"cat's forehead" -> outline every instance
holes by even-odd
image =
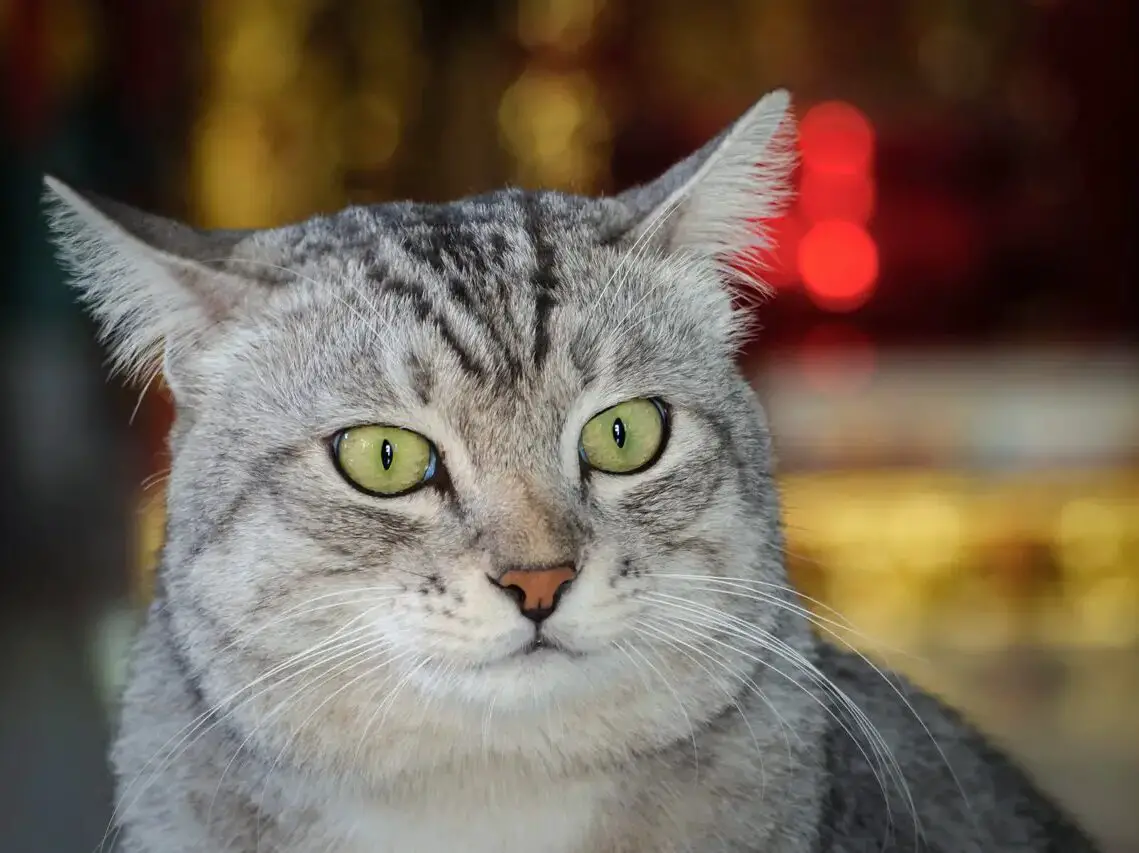
[[[400,267],[418,277],[460,277],[470,285],[496,278],[521,276],[535,268],[551,268],[555,251],[585,250],[608,241],[610,233],[608,209],[604,202],[559,193],[504,190],[445,203],[431,204],[404,202],[354,207],[255,236],[250,255],[269,248],[282,265],[294,270],[333,261],[359,263],[381,276],[383,267]]]
[[[355,406],[380,412],[396,401],[405,408],[427,406],[487,414],[486,422],[504,423],[511,408],[502,402],[523,395],[531,405],[552,397],[563,398],[582,380],[567,352],[573,325],[560,311],[581,302],[581,264],[565,264],[567,256],[596,243],[570,200],[509,191],[440,205],[404,203],[352,208],[275,231],[247,249],[247,255],[275,257],[272,266],[250,264],[272,280],[279,299],[261,327],[269,335],[253,348],[256,375],[281,375],[279,385],[306,388],[303,397],[322,401],[317,408],[327,411]],[[468,418],[476,426],[483,418]]]
[[[507,386],[542,372],[584,322],[596,335],[605,325],[605,307],[597,297],[623,256],[609,244],[604,203],[560,194],[507,190],[444,204],[401,203],[352,208],[258,236],[258,242],[237,253],[232,266],[243,265],[242,255],[254,258],[248,267],[280,284],[281,307],[290,312],[310,315],[310,327],[327,347],[349,345],[362,328],[378,329],[388,357],[408,361],[421,375],[441,358],[450,359],[465,377]],[[608,295],[610,303],[646,277],[632,274],[634,263]],[[580,368],[585,352],[579,347],[575,354]],[[270,266],[256,260],[267,255],[275,260]]]
[[[398,346],[430,364],[433,350],[448,349],[466,375],[510,384],[545,367],[559,329],[574,314],[591,314],[599,307],[593,297],[618,256],[609,246],[605,203],[557,193],[505,190],[443,204],[395,203],[352,208],[261,234],[235,252],[229,268],[271,283],[283,310],[314,314],[313,325],[324,325],[323,339],[336,338],[338,327],[349,337],[358,323],[383,326],[390,341],[389,356]]]

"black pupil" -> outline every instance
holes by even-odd
[[[616,418],[613,423],[612,428],[613,435],[615,442],[619,448],[623,448],[626,441],[627,435],[626,427],[620,418]]]
[[[394,448],[390,441],[386,439],[382,442],[381,453],[381,461],[384,469],[387,470],[391,467],[394,455]]]

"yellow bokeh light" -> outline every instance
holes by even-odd
[[[1091,585],[1076,598],[1075,619],[1071,639],[1093,646],[1124,647],[1139,643],[1139,581],[1134,577],[1113,577],[1099,580]]]
[[[269,15],[257,17],[246,17],[223,43],[219,56],[218,65],[228,95],[232,97],[257,98],[280,91],[288,86],[296,75],[300,61],[300,47],[296,30],[289,25],[289,19]]]
[[[49,55],[47,66],[54,78],[54,86],[61,91],[81,83],[88,74],[96,61],[96,50],[99,35],[95,17],[89,4],[80,0],[52,0],[49,13],[52,24],[46,31],[46,49]]]
[[[372,170],[380,168],[390,160],[397,150],[401,133],[401,117],[397,106],[390,98],[373,93],[363,92],[345,102],[343,125],[346,131],[346,144],[345,165],[353,169]]]
[[[327,0],[215,0],[204,7],[204,54],[212,63],[206,76],[211,83],[196,128],[197,143],[193,153],[193,196],[198,224],[210,227],[267,227],[342,205],[345,193],[341,178],[346,144],[354,143],[390,159],[399,126],[368,103],[351,118],[345,106],[344,83],[336,61],[312,39],[310,31],[318,11],[327,6]],[[361,128],[363,134],[346,139],[348,128]]]
[[[528,48],[555,47],[567,52],[579,49],[588,42],[592,34],[598,14],[603,4],[601,0],[520,0],[517,7],[517,32],[519,41]]]
[[[899,562],[914,571],[924,574],[934,574],[950,569],[960,561],[962,546],[962,519],[959,509],[947,496],[929,493],[918,493],[906,497],[893,511],[884,532],[887,547],[891,548]]]
[[[526,71],[502,96],[499,112],[500,137],[517,162],[517,180],[524,185],[538,184],[553,188],[585,190],[592,186],[607,155],[610,128],[595,85],[585,73],[561,74],[539,70]]]
[[[1088,499],[1076,499],[1065,504],[1060,513],[1056,527],[1055,546],[1061,564],[1069,574],[1075,575],[1112,569],[1119,564],[1122,554],[1124,527],[1121,511],[1105,502]]]
[[[198,204],[197,219],[206,227],[262,227],[273,224],[274,201],[272,194],[272,155],[260,115],[243,103],[230,101],[215,104],[199,119],[195,152],[195,167]]]

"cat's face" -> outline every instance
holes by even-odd
[[[446,206],[379,206],[249,235],[180,234],[193,248],[146,259],[145,276],[173,271],[194,287],[205,323],[181,340],[165,327],[167,375],[179,404],[168,497],[169,531],[161,582],[174,629],[204,693],[271,745],[315,755],[374,759],[369,742],[391,743],[389,732],[484,732],[484,750],[532,750],[573,760],[680,735],[693,718],[717,715],[756,663],[731,622],[768,632],[780,611],[754,602],[783,582],[766,434],[753,395],[733,364],[738,327],[717,255],[730,248],[745,201],[760,215],[772,201],[755,177],[784,114],[765,115],[761,104],[744,139],[713,145],[651,186],[609,201],[508,191]],[[119,294],[92,297],[115,324],[131,321]],[[145,223],[123,240],[154,239]],[[146,305],[132,315],[161,324]],[[190,313],[196,305],[188,299],[168,309]],[[241,692],[258,678],[270,689]],[[133,358],[148,342],[129,341]],[[421,757],[433,748],[404,746]]]
[[[715,270],[599,247],[593,230],[558,221],[555,211],[573,213],[576,201],[506,195],[482,203],[495,211],[487,225],[471,226],[461,205],[452,210],[455,231],[402,238],[378,213],[357,237],[299,267],[306,280],[285,283],[277,301],[233,343],[177,441],[170,491],[173,583],[198,599],[222,592],[223,621],[235,634],[262,617],[298,613],[252,641],[263,650],[299,652],[345,625],[370,626],[389,654],[422,666],[416,682],[447,673],[437,688],[465,699],[544,703],[562,691],[588,692],[599,667],[615,674],[628,667],[627,647],[660,622],[643,590],[677,591],[655,575],[751,572],[755,547],[771,534],[761,501],[765,452],[748,390],[732,365],[728,296],[712,282]],[[577,572],[550,616],[537,625],[495,581],[509,571],[561,566]],[[591,419],[618,404],[644,400],[609,422],[605,440],[620,451],[611,429],[620,419],[628,444],[645,439],[641,470],[613,473],[593,466],[582,453],[582,433]],[[539,276],[535,240],[549,240],[553,266]],[[517,219],[528,207],[540,226],[533,234]],[[394,454],[384,470],[383,440]],[[326,607],[304,616],[309,601]],[[369,424],[413,432],[371,430]],[[431,244],[431,262],[418,260]],[[550,647],[532,649],[538,636]]]

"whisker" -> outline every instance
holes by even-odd
[[[429,654],[426,658],[422,659],[404,674],[388,694],[379,707],[375,710],[362,730],[359,743],[355,755],[357,759],[370,731],[378,716],[381,728],[386,718],[387,713],[394,704],[396,698],[405,685],[420,671],[434,660],[434,656]],[[390,676],[377,687],[376,693],[390,680]],[[412,654],[413,660],[416,655]]]
[[[904,705],[937,751],[970,814],[975,814],[968,796],[944,750],[909,699],[886,671],[881,668],[870,658],[854,646],[830,626],[834,626],[856,636],[872,642],[869,638],[853,628],[847,619],[845,624],[819,616],[811,611],[764,592],[748,590],[740,591],[738,587],[746,587],[748,582],[738,579],[721,579],[716,579],[724,589],[712,585],[694,588],[699,590],[748,599],[786,609],[805,617],[860,658],[885,682]],[[705,582],[711,579],[698,576],[672,575],[652,573],[657,577],[668,577],[679,579],[699,578],[696,582]],[[791,588],[754,580],[755,585],[773,586],[787,592],[796,592]]]
[[[218,653],[224,653],[239,645],[243,645],[263,631],[287,621],[293,621],[323,611],[359,604],[359,595],[367,596],[367,604],[372,605],[385,601],[395,600],[395,596],[379,598],[373,594],[379,592],[400,592],[399,586],[374,586],[372,587],[360,587],[330,592],[310,598],[284,612],[270,621],[261,624],[253,630],[239,633],[235,639],[220,649]],[[355,595],[352,600],[335,602],[317,607],[309,607],[316,602]]]
[[[135,419],[140,409],[145,396],[155,380],[161,375],[163,368],[162,363],[159,359],[150,370],[149,374],[144,383],[128,420],[128,426],[133,425]]]
[[[651,243],[651,239],[680,203],[683,197],[678,197],[668,204],[661,207],[652,219],[646,225],[631,247],[624,254],[604,284],[597,298],[590,307],[588,314],[592,315],[600,306],[610,286],[621,272],[641,257]],[[619,287],[625,285],[623,280]]]
[[[654,599],[665,606],[702,617],[699,624],[705,627],[715,626],[768,650],[794,665],[850,714],[862,733],[868,740],[875,753],[884,763],[883,769],[887,770],[898,786],[914,819],[915,833],[920,835],[920,826],[910,790],[900,766],[882,735],[856,703],[798,651],[767,632],[760,632],[747,623],[716,608],[676,597],[646,592],[646,598]],[[861,751],[861,746],[858,740],[828,705],[807,691],[844,729]],[[709,642],[715,642],[746,656],[754,657],[745,651],[709,638]],[[889,800],[883,780],[879,780],[889,813]],[[796,681],[777,669],[772,669],[798,685]],[[754,658],[759,663],[770,664],[759,658]],[[684,616],[671,616],[684,621]],[[864,757],[870,762],[870,757],[863,752]]]
[[[489,745],[492,719],[494,710],[501,692],[496,691],[484,711],[481,730],[482,744],[482,750],[485,756],[489,756],[490,752]]]
[[[322,700],[296,728],[279,751],[266,773],[262,787],[263,793],[267,788],[272,774],[296,739],[317,713],[350,687],[401,660],[415,653],[409,649],[378,661],[364,671],[342,685]],[[363,657],[365,661],[377,651],[386,651],[393,646],[392,640],[384,639],[376,647],[364,650]],[[356,659],[348,667],[342,667],[332,677],[336,677],[361,661]],[[257,829],[257,851],[260,846],[260,817]],[[381,685],[390,680],[390,672]],[[321,683],[327,682],[329,678],[325,677]],[[295,703],[297,695],[291,701]]]
[[[633,644],[629,643],[628,648],[630,652],[638,655],[650,669],[654,673],[660,678],[674,698],[689,728],[693,751],[694,769],[695,776],[699,778],[700,765],[695,728],[679,694],[659,669]]]
[[[169,477],[171,473],[170,468],[164,468],[145,477],[140,484],[140,489],[145,492],[166,481]]]
[[[729,577],[648,572],[646,576],[688,583],[701,583],[710,584],[703,590],[730,596],[743,597],[779,606],[807,619],[855,653],[863,654],[843,636],[848,634],[861,640],[868,645],[896,652],[900,655],[914,657],[902,649],[891,649],[877,639],[856,628],[853,623],[838,611],[807,595],[799,592],[792,587],[758,580]],[[822,609],[830,610],[836,618],[832,618],[818,614],[808,607],[801,606],[778,596],[774,592],[782,592],[805,601]],[[772,592],[752,589],[755,587],[770,588]]]
[[[282,272],[293,276],[299,280],[304,281],[329,293],[363,323],[372,334],[374,339],[381,338],[380,331],[373,322],[353,306],[340,294],[335,292],[327,282],[323,282],[292,268],[259,259],[230,257],[226,258],[218,258],[202,261],[206,264],[243,264],[257,266]],[[368,300],[371,308],[375,309],[375,304],[363,293],[355,290],[355,294]]]
[[[704,640],[704,636],[687,625],[673,622],[665,626],[646,620],[636,620],[634,624],[655,630],[660,640],[670,645],[678,645],[690,650],[714,662],[727,672],[730,678],[753,691],[775,716],[779,721],[786,737],[788,731],[803,745],[802,739],[786,721],[778,709],[766,696],[753,679],[732,669],[723,658],[717,657],[705,649],[693,645],[675,636],[669,634],[666,628],[678,629],[700,641]],[[702,666],[706,672],[712,673]]]
[[[890,805],[884,778],[880,775],[879,764],[867,754],[859,739],[847,724],[832,707],[774,664],[755,655],[726,642],[696,631],[692,626],[713,627],[713,623],[667,615],[663,617],[672,627],[679,628],[685,627],[702,637],[705,642],[744,656],[778,675],[802,691],[824,711],[849,737],[867,762],[881,789],[888,816],[890,812]],[[787,660],[807,675],[814,683],[819,684],[818,680],[809,672],[792,660]],[[880,751],[871,739],[871,746],[877,757]],[[775,652],[780,659],[787,659],[783,655]],[[855,716],[854,722],[863,728]],[[773,651],[765,645],[758,644],[763,648]],[[825,689],[826,685],[820,684]]]
[[[638,662],[631,654],[626,647],[627,641],[618,640],[613,642],[613,646],[623,653],[629,660],[633,669],[638,675],[644,685],[647,692],[651,693],[654,689],[652,682],[646,675],[644,670]]]
[[[301,686],[290,696],[286,697],[267,713],[247,734],[236,748],[218,780],[207,814],[206,826],[210,826],[214,804],[232,764],[243,753],[250,742],[261,729],[304,695],[311,693],[330,680],[337,677],[362,661],[371,658],[377,651],[382,652],[391,646],[387,639],[376,637],[355,644],[344,652],[347,657],[323,672],[315,679]],[[287,741],[278,756],[278,760],[296,736],[296,731]],[[321,660],[320,665],[327,665],[342,654]],[[323,702],[314,712],[323,706]],[[270,770],[276,765],[276,760]]]
[[[734,680],[751,681],[745,677],[737,676],[725,662],[676,637],[671,637],[664,631],[657,628],[646,620],[634,620],[634,630],[640,635],[646,630],[655,638],[693,662],[714,681],[718,680],[715,674],[685,649],[690,649],[720,665]],[[758,740],[750,721],[732,692],[724,687],[724,692],[749,731],[760,764],[761,782],[761,800],[767,784],[767,777]],[[756,693],[775,714],[780,721],[781,731],[786,739],[786,728],[783,724],[783,718],[756,685]],[[790,744],[787,740],[789,762],[790,760]]]
[[[120,796],[109,823],[107,833],[122,813],[131,808],[148,789],[151,782],[212,728],[239,708],[263,695],[266,691],[275,688],[321,664],[321,660],[311,663],[246,697],[236,705],[225,711],[203,730],[203,725],[241,695],[286,670],[332,649],[334,655],[346,640],[370,630],[370,625],[350,627],[355,623],[368,618],[366,613],[351,620],[331,636],[276,665],[226,697],[216,702],[175,733],[136,774]],[[144,787],[126,804],[126,798],[154,764],[166,752],[162,764],[151,772]],[[97,849],[102,849],[107,842],[107,834]],[[327,663],[329,658],[322,660]]]

